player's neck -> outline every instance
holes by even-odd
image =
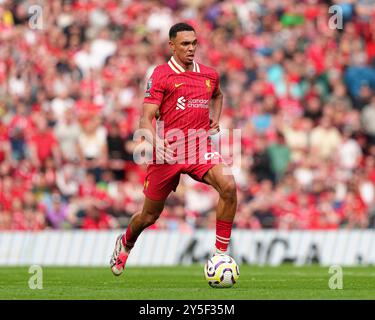
[[[174,60],[183,68],[184,68],[185,71],[190,70],[188,71],[192,71],[194,70],[194,66],[193,63],[189,65],[186,65],[182,62],[181,61],[177,56],[173,55]]]

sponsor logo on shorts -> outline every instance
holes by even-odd
[[[220,159],[221,156],[220,156],[219,152],[206,152],[204,156],[205,160],[218,159]]]

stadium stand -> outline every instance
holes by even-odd
[[[242,132],[242,151],[241,166],[236,169],[239,202],[235,228],[256,229],[304,229],[375,228],[375,6],[372,1],[266,0],[261,1],[173,0],[156,1],[112,0],[43,1],[42,30],[30,27],[28,8],[37,1],[16,1],[0,0],[0,230],[85,229],[106,229],[126,227],[132,213],[141,208],[145,167],[134,164],[132,155],[137,142],[133,141],[133,134],[137,127],[147,79],[155,66],[169,60],[168,29],[174,22],[185,21],[193,25],[199,37],[197,60],[219,70],[224,98],[221,128],[239,128]],[[177,191],[169,197],[165,211],[153,228],[188,232],[196,228],[214,228],[216,196],[209,187],[184,176]],[[343,29],[329,28],[330,13],[328,9],[334,3],[343,10]]]

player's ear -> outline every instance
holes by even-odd
[[[173,41],[171,40],[169,40],[169,46],[173,54],[175,51],[175,45]]]

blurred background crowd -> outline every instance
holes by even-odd
[[[156,65],[164,63],[169,59],[168,34],[170,26],[184,20],[195,27],[199,41],[196,61],[216,68],[220,75],[224,101],[221,129],[242,129],[242,160],[233,168],[238,185],[238,210],[234,227],[252,229],[310,229],[375,228],[375,3],[371,0],[320,1],[316,0],[260,0],[256,1],[178,0],[141,1],[127,0],[16,1],[0,0],[0,230],[82,229],[105,229],[126,227],[132,214],[142,207],[145,167],[134,164],[132,154],[137,143],[133,141],[133,134],[137,127],[147,79]],[[196,228],[214,228],[217,194],[209,187],[184,176],[176,193],[171,194],[161,218],[152,228],[176,230],[190,232]],[[29,6],[40,4],[42,11],[42,29],[35,29],[30,22]],[[328,9],[336,4],[342,12],[342,28],[335,28],[339,23]]]

